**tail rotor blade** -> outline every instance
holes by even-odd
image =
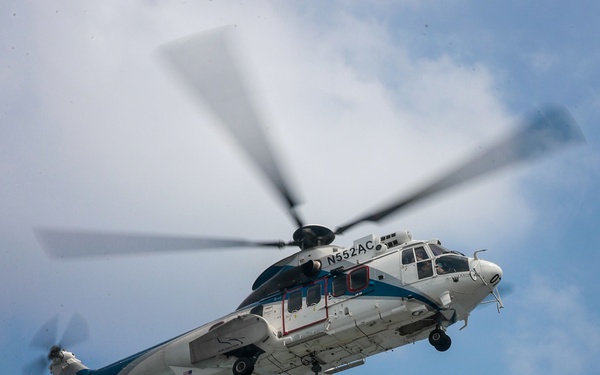
[[[84,342],[89,339],[89,327],[87,322],[80,313],[74,314],[66,328],[60,341],[59,346],[69,348],[76,345]]]
[[[58,332],[58,316],[54,316],[45,323],[36,333],[32,339],[30,343],[30,347],[37,349],[49,350],[51,346],[57,344]]]
[[[70,347],[83,342],[89,338],[89,331],[87,323],[80,314],[76,313],[71,319],[60,341],[57,341],[58,319],[57,315],[48,320],[35,334],[30,343],[30,347],[36,352],[41,352],[45,354],[38,355],[35,359],[23,366],[22,371],[23,375],[41,375],[46,372],[51,360],[49,356],[50,351],[54,348]]]
[[[23,366],[22,371],[22,375],[41,375],[45,374],[48,370],[49,361],[46,356],[41,356],[41,354],[38,358],[30,362]]]

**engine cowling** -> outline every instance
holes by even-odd
[[[238,308],[246,306],[280,290],[287,289],[307,283],[319,277],[322,267],[321,261],[317,260],[310,260],[299,266],[283,268],[280,271],[264,282],[258,287],[242,302]]]

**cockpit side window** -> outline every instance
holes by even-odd
[[[419,280],[420,279],[426,278],[434,276],[433,275],[432,260],[424,260],[426,261],[421,261],[417,263],[417,268]]]
[[[415,248],[415,253],[417,261],[421,261],[427,259],[429,259],[429,256],[426,251],[424,247],[419,247]]]
[[[415,262],[415,259],[412,247],[411,249],[406,249],[402,251],[402,263],[403,265],[410,264]]]

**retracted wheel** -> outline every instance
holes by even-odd
[[[238,358],[234,364],[233,369],[233,374],[236,375],[251,375],[254,369],[254,364],[252,360],[248,358]]]

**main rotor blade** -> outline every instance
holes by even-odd
[[[558,106],[549,106],[530,117],[525,122],[524,127],[518,130],[506,138],[482,152],[473,156],[461,165],[409,196],[392,202],[384,207],[339,227],[335,233],[340,234],[360,223],[369,221],[376,222],[413,204],[437,193],[514,164],[540,157],[570,145],[585,142],[584,136],[573,118],[565,108]]]
[[[103,232],[97,231],[53,229],[46,228],[42,229],[38,228],[34,232],[39,242],[49,257],[56,258],[88,257],[114,255],[165,252],[171,252],[181,250],[221,249],[247,247],[282,247],[292,245],[282,241],[266,242],[250,241],[238,239],[196,237],[192,236],[171,236],[136,233]]]
[[[256,165],[265,175],[281,196],[299,228],[303,227],[303,222],[294,208],[299,204],[283,175],[274,152],[263,131],[263,122],[257,112],[239,67],[236,63],[232,52],[231,27],[224,27],[183,38],[166,44],[162,48],[162,52],[186,86],[190,89],[196,99],[207,104],[221,121],[232,137]]]

